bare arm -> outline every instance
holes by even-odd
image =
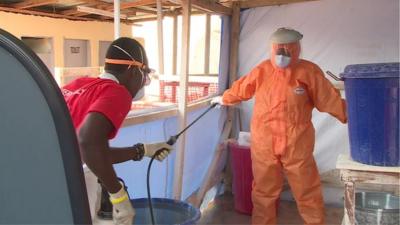
[[[101,113],[91,112],[86,117],[79,131],[78,138],[83,160],[92,171],[102,182],[110,193],[115,193],[120,190],[121,186],[118,181],[116,174],[112,166],[113,163],[126,161],[134,158],[136,151],[132,151],[134,147],[128,148],[118,148],[115,152],[111,151],[108,142],[108,135],[114,128],[111,122],[104,116]]]
[[[109,156],[112,164],[115,164],[125,162],[133,159],[137,157],[138,154],[137,151],[135,151],[134,147],[116,148],[118,147],[110,147]]]

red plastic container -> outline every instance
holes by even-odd
[[[241,146],[235,143],[230,143],[229,147],[231,154],[231,163],[233,175],[233,184],[234,202],[235,210],[241,213],[251,215],[253,207],[251,196],[253,176],[252,171],[252,166],[250,148],[251,147]]]

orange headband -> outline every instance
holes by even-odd
[[[133,66],[137,66],[142,69],[145,69],[146,67],[146,65],[137,61],[131,60],[114,59],[105,58],[105,63],[113,64],[126,65]]]

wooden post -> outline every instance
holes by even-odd
[[[175,75],[177,74],[177,49],[178,31],[178,19],[177,15],[174,15],[173,20],[173,47],[172,52],[173,50],[172,57],[172,74]]]
[[[211,16],[210,14],[206,14],[206,20],[205,37],[205,47],[204,64],[204,74],[209,74],[210,55],[210,49],[211,23]]]
[[[182,40],[181,63],[180,85],[179,88],[178,117],[179,131],[184,129],[186,127],[187,101],[187,89],[189,66],[189,50],[190,30],[191,0],[182,0]],[[178,140],[177,144],[175,165],[174,182],[174,191],[173,195],[174,199],[181,200],[182,188],[183,175],[184,163],[185,141],[185,133],[183,133]]]
[[[237,76],[238,54],[239,43],[240,25],[240,7],[239,2],[233,2],[232,9],[231,25],[230,46],[230,50],[229,81],[229,87],[231,87],[233,82],[236,80]],[[239,117],[235,117],[235,107],[228,107],[227,114],[227,121],[233,121],[233,125],[231,130],[230,137],[235,136],[237,132],[237,127],[235,121]],[[227,187],[226,191],[232,191],[230,188],[232,183],[232,179],[231,172],[232,169],[230,163],[227,163],[226,167],[226,171],[224,179],[225,186]],[[228,153],[228,161],[230,157]]]
[[[232,6],[232,14],[231,27],[230,48],[230,56],[229,77],[229,87],[231,87],[233,82],[237,79],[238,54],[239,43],[240,27],[240,3],[238,2],[234,2]],[[229,120],[235,121],[235,112],[233,107],[229,107],[228,109],[228,113],[227,118]],[[237,126],[234,125],[232,131],[232,135],[233,133],[234,135],[237,130]]]
[[[352,182],[348,181],[350,182],[345,182],[345,186],[344,201],[345,209],[344,216],[345,224],[355,225],[355,191],[354,182]]]
[[[229,85],[230,87],[235,80],[236,80],[237,76],[238,54],[239,43],[240,21],[240,7],[239,2],[234,2],[232,6],[232,11],[233,9],[232,15],[231,28],[230,49],[230,57],[229,78]]]
[[[162,4],[162,0],[157,0],[157,23],[158,33],[157,31],[158,37],[158,62],[159,66],[158,70],[159,74],[164,74],[164,57],[163,38],[163,23]]]
[[[114,0],[114,39],[118,39],[120,36],[120,0]]]

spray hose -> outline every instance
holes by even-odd
[[[165,149],[161,149],[157,151],[156,152],[152,157],[149,163],[147,171],[147,193],[148,201],[150,212],[151,219],[152,225],[155,225],[155,222],[153,208],[151,199],[150,184],[150,172],[152,164],[157,155],[161,153]],[[218,104],[216,103],[212,104],[211,104],[209,108],[199,116],[191,123],[185,128],[180,132],[177,135],[171,136],[167,142],[167,144],[171,145],[175,144],[180,135],[182,134],[190,127],[195,123],[208,112]]]

